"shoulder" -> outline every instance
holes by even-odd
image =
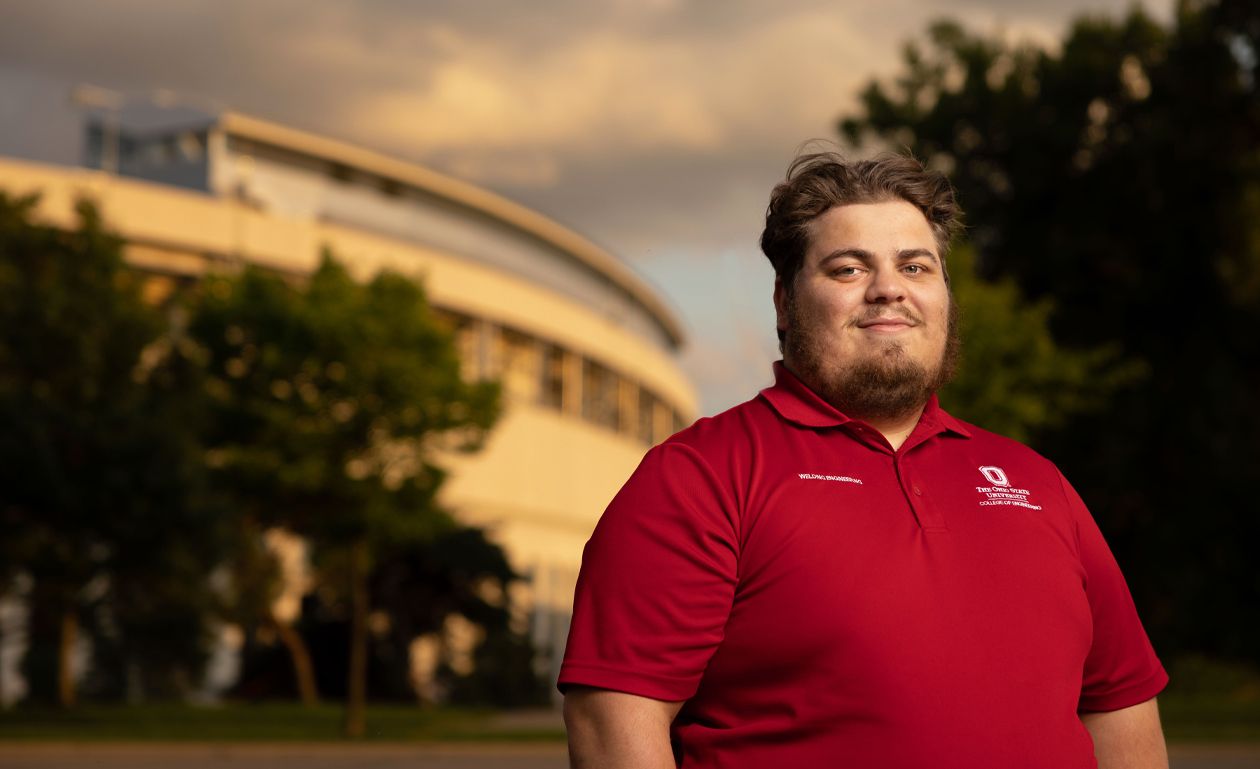
[[[1053,461],[1022,442],[953,417],[952,418],[970,433],[967,456],[976,465],[975,469],[989,481],[1001,485],[1005,483],[1023,487],[1034,487],[1050,494],[1076,513],[1078,508],[1083,510],[1084,505],[1059,468]]]
[[[725,497],[738,509],[746,496],[747,489],[764,463],[766,454],[776,442],[768,435],[784,429],[780,418],[763,398],[759,396],[713,416],[702,418],[648,451],[634,479],[690,485],[695,493],[707,493]]]
[[[1013,456],[1023,456],[1046,462],[1050,461],[1034,449],[1020,441],[1002,434],[987,429],[976,424],[958,420],[970,431],[972,438],[979,445]]]
[[[969,434],[969,454],[977,460],[986,463],[986,466],[1017,468],[1025,473],[1030,472],[1037,476],[1057,481],[1063,477],[1056,463],[1022,442],[957,418],[951,417],[955,422],[964,427]]]
[[[783,421],[760,395],[745,402],[712,416],[700,418],[656,447],[652,451],[693,451],[717,464],[733,454],[747,454],[758,444],[757,436],[767,431],[779,429]]]
[[[974,445],[982,449],[990,451],[1001,457],[1045,465],[1054,468],[1053,462],[1029,446],[1017,440],[950,415],[952,420],[966,429]]]

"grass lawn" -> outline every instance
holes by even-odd
[[[1247,664],[1226,662],[1194,655],[1172,660],[1169,669],[1171,680],[1169,687],[1159,698],[1161,716],[1168,739],[1174,741],[1260,742],[1260,671]]]
[[[198,706],[181,704],[85,705],[67,713],[53,708],[22,707],[0,712],[0,740],[59,741],[341,741],[341,707],[332,703],[309,709],[286,703],[247,704],[231,703],[217,706]],[[369,708],[367,741],[562,741],[564,731],[544,718],[535,723],[504,719],[499,711],[448,708],[428,709],[402,705],[378,705]],[[1166,735],[1171,742],[1260,742],[1260,696],[1250,696],[1245,692],[1232,695],[1180,694],[1173,690],[1159,697]]]
[[[21,707],[0,712],[0,740],[71,741],[333,741],[345,739],[341,736],[342,709],[335,703],[308,709],[296,704],[278,703],[252,704],[230,703],[211,707],[179,704],[107,705],[83,705],[68,713],[54,708]],[[535,727],[505,725],[494,710],[449,709],[423,709],[416,706],[370,706],[367,717],[368,741],[516,741],[563,740],[563,730],[543,724]]]
[[[1185,695],[1172,692],[1159,696],[1161,716],[1167,738],[1173,742],[1217,741],[1222,742],[1260,742],[1260,696],[1249,696],[1237,694],[1228,696]]]

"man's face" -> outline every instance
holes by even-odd
[[[850,416],[869,419],[894,418],[912,414],[950,377],[957,347],[952,304],[934,234],[922,213],[907,201],[893,201],[833,207],[813,222],[810,243],[791,292],[777,281],[774,294],[779,329],[784,332],[784,363],[817,393]]]

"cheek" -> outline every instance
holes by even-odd
[[[949,300],[941,301],[933,298],[933,300],[920,306],[920,313],[927,323],[928,333],[924,337],[933,344],[943,343],[949,333],[950,315],[951,311]]]
[[[834,309],[826,296],[819,296],[799,289],[791,304],[791,317],[801,324],[815,328],[826,325],[835,315]]]
[[[948,293],[944,293],[939,295],[934,294],[926,299],[924,304],[925,312],[928,316],[943,326],[947,324],[951,309],[952,304]]]
[[[823,294],[815,298],[816,315],[834,325],[841,325],[853,319],[856,313],[862,309],[862,303],[859,296],[856,300],[851,292],[832,291]]]

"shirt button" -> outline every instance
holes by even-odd
[[[920,487],[914,485],[913,489],[913,493],[918,496],[921,496],[922,494]]]

